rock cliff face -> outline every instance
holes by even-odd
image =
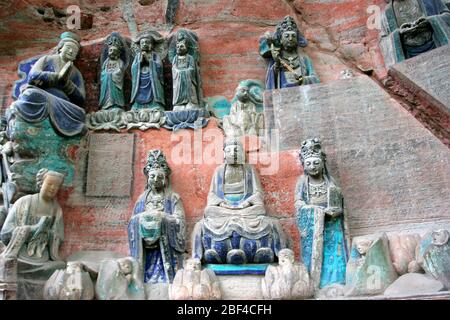
[[[314,66],[323,83],[328,83],[338,79],[342,70],[351,69],[354,74],[368,73],[376,82],[382,82],[388,77],[378,45],[379,31],[376,27],[377,14],[386,4],[384,0],[255,0],[107,0],[85,1],[63,0],[3,0],[0,12],[0,103],[3,111],[11,102],[12,85],[17,78],[17,66],[20,61],[51,50],[57,43],[60,32],[67,31],[72,22],[73,11],[67,12],[68,6],[77,5],[80,10],[80,28],[76,32],[81,36],[83,48],[77,64],[84,76],[87,87],[87,102],[85,107],[88,112],[96,111],[99,92],[98,73],[98,58],[104,38],[115,30],[128,38],[152,26],[165,35],[179,28],[189,28],[199,35],[201,58],[200,65],[205,97],[224,96],[230,100],[240,80],[252,78],[264,81],[267,63],[258,55],[258,38],[267,31],[273,31],[276,24],[286,15],[294,16],[301,30],[309,41],[306,51],[313,61]],[[63,247],[63,256],[67,256],[79,250],[112,250],[128,253],[127,226],[135,200],[143,190],[145,181],[142,171],[148,149],[160,148],[165,152],[172,168],[173,189],[181,195],[185,207],[189,233],[195,222],[201,219],[206,202],[211,177],[217,164],[177,164],[170,158],[177,141],[172,141],[171,132],[163,129],[136,133],[131,197],[124,199],[90,199],[83,196],[85,165],[82,158],[87,149],[82,144],[75,166],[77,178],[73,187],[61,193],[60,198],[65,214],[66,238]],[[302,170],[295,149],[279,152],[279,169],[275,175],[263,175],[261,179],[265,194],[268,213],[280,218],[297,256],[299,255],[299,236],[295,225],[294,194],[295,183]],[[212,120],[206,129],[218,130],[216,122]],[[111,173],[121,165],[112,161]],[[187,134],[193,140],[195,134],[190,130]]]

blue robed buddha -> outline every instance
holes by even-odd
[[[236,139],[229,139],[225,142],[224,149],[225,163],[217,168],[212,178],[207,204],[204,213],[204,219],[198,222],[194,228],[192,241],[194,258],[202,259],[205,263],[233,264],[254,263],[269,263],[274,262],[278,251],[286,247],[283,231],[277,220],[268,216],[265,209],[263,191],[257,174],[253,166],[245,163],[243,150],[241,142]]]
[[[450,11],[442,0],[390,0],[382,16],[381,23],[382,28],[380,45],[387,66],[400,62],[449,43],[450,35]]]
[[[266,33],[260,40],[259,52],[261,56],[268,59],[269,63],[266,78],[266,88],[267,90],[284,88],[319,83],[320,81],[314,70],[311,59],[303,52],[301,48],[307,46],[307,40],[302,36],[297,27],[296,23],[292,17],[286,16],[277,26],[275,34]]]
[[[53,54],[42,56],[33,66],[28,75],[27,85],[11,107],[15,114],[27,122],[33,123],[37,123],[49,118],[55,129],[61,134],[65,136],[73,136],[85,132],[85,112],[82,108],[86,96],[83,77],[80,72],[73,64],[77,56],[80,49],[79,37],[71,32],[66,32],[61,35],[61,39]]]
[[[185,251],[185,215],[180,196],[171,190],[169,178],[170,169],[163,153],[159,150],[153,150],[149,152],[147,163],[143,170],[147,178],[147,186],[136,202],[128,229],[129,244],[131,256],[138,260],[144,272],[144,283],[167,283],[172,282],[178,269],[183,267],[183,255]]]
[[[305,174],[300,177],[295,190],[295,205],[297,212],[297,225],[299,230],[301,242],[301,257],[309,272],[316,290],[335,284],[345,285],[346,265],[348,260],[349,240],[347,223],[343,208],[343,197],[340,189],[328,172],[326,165],[326,155],[322,150],[319,138],[305,140],[302,144],[300,154],[300,159],[304,168]]]
[[[132,79],[132,86],[131,99],[132,109],[144,109],[144,108],[164,110],[165,102],[163,82],[163,66],[161,58],[155,48],[163,45],[164,39],[157,32],[144,32],[137,38],[135,42],[139,49],[133,61],[131,69]]]

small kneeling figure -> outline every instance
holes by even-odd
[[[304,299],[313,296],[314,292],[314,287],[311,281],[306,267],[302,264],[295,263],[294,251],[288,249],[284,249],[279,252],[279,265],[277,266],[270,265],[266,271],[265,277],[262,281],[262,292],[265,299]]]
[[[201,270],[201,261],[198,259],[188,259],[185,263],[184,269],[178,271],[172,283],[169,288],[169,300],[217,300],[221,299],[221,294],[219,284],[215,274],[212,270],[208,269]]]

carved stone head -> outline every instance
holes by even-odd
[[[302,142],[301,148],[299,154],[300,159],[304,168],[305,173],[314,177],[322,175],[324,171],[326,163],[326,156],[321,147],[321,141],[317,138],[311,138],[313,139],[308,139]]]
[[[80,37],[77,35],[71,32],[65,32],[61,34],[60,39],[61,39],[56,48],[56,50],[64,61],[75,61],[81,47],[80,42]]]
[[[164,155],[161,150],[156,149],[149,151],[146,165],[144,168],[144,173],[147,177],[147,188],[158,190],[160,190],[165,187],[168,183],[168,178],[171,171]]]
[[[186,260],[184,265],[184,269],[190,271],[200,271],[201,269],[201,263],[200,259],[195,258],[191,258]]]
[[[132,261],[131,259],[127,257],[128,258],[122,258],[117,260],[118,265],[121,273],[125,275],[131,274],[133,270],[133,266]]]
[[[447,230],[442,229],[442,230],[433,231],[432,236],[432,242],[434,245],[441,246],[447,244],[449,241],[449,231]]]
[[[356,249],[360,255],[364,255],[367,253],[371,246],[373,242],[373,240],[367,239],[361,238],[363,239],[355,239],[356,243],[355,244]]]
[[[51,200],[55,198],[58,192],[64,181],[64,175],[58,172],[52,171],[47,170],[49,169],[42,169],[37,172],[36,178],[36,183],[38,188],[40,192],[41,197],[45,200]]]
[[[293,251],[290,249],[283,249],[279,251],[278,256],[279,261],[279,265],[283,266],[288,265],[293,265],[295,260],[295,256]]]
[[[224,155],[225,163],[228,164],[244,164],[245,162],[245,155],[244,150],[242,144],[240,140],[236,138],[230,138],[225,141],[224,146]]]
[[[236,90],[236,98],[241,102],[245,103],[249,101],[250,99],[250,90],[248,86],[243,85],[239,85]]]

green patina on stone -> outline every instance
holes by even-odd
[[[57,134],[50,123],[48,118],[41,122],[32,124],[17,118],[14,124],[14,142],[16,145],[16,152],[20,155],[21,160],[14,163],[11,167],[11,171],[13,175],[13,179],[21,190],[31,192],[35,192],[35,180],[36,174],[41,168],[45,168],[66,174],[64,182],[64,186],[71,186],[74,174],[74,165],[73,152],[79,145],[81,140],[81,136],[71,137],[64,137]]]

